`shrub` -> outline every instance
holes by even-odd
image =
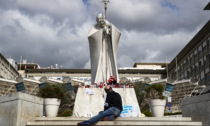
[[[72,116],[72,111],[71,110],[68,110],[64,111],[61,115],[61,116],[66,117]]]
[[[58,113],[60,116],[64,111],[69,110],[73,110],[75,99],[72,99],[71,95],[69,91],[66,91],[64,95],[64,99],[62,99],[60,107]]]
[[[164,99],[163,93],[164,89],[164,85],[160,84],[152,84],[152,85],[147,87],[144,89],[146,93],[146,97],[150,99]]]
[[[174,113],[164,113],[164,115],[179,115],[183,113],[181,112],[178,112]]]
[[[146,117],[152,117],[152,113],[150,111],[146,110],[142,112]]]
[[[144,103],[144,93],[142,91],[143,83],[139,82],[136,82],[134,85],[134,89],[136,94],[139,105],[140,107],[143,101]]]
[[[134,85],[135,92],[136,94],[137,100],[142,111],[147,110],[149,110],[149,106],[146,98],[145,97],[145,93],[143,91],[144,83],[143,83],[139,81],[140,82],[135,82]]]
[[[57,98],[62,100],[63,98],[64,100],[64,93],[65,95],[64,90],[61,85],[62,84],[53,84],[47,83],[47,84],[40,89],[39,88],[38,96],[44,98]]]

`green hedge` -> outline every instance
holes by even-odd
[[[150,111],[146,110],[142,112],[146,117],[152,117],[152,113]]]
[[[178,112],[174,113],[164,113],[164,115],[178,115],[183,113],[181,112]]]

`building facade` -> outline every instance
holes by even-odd
[[[173,111],[173,112],[177,112],[181,111],[181,109],[180,104],[182,99],[193,96],[193,94],[197,94],[198,95],[209,90],[210,90],[210,59],[210,21],[208,21],[203,27],[192,39],[179,53],[170,63],[168,67],[169,75],[169,77],[176,81],[173,83],[175,86],[171,96],[172,97]],[[195,80],[195,84],[190,80]]]
[[[10,61],[13,61],[11,64],[0,52],[0,78],[8,79],[13,80],[15,80],[19,75],[18,70],[17,72],[17,67],[15,67],[16,65],[14,62],[14,61],[10,59]]]
[[[50,78],[58,80],[63,80],[63,78],[67,76],[70,77],[75,80],[80,80],[87,84],[91,84],[91,73],[90,69],[26,69],[24,74],[22,74],[22,76],[27,78],[39,80],[41,77],[45,76],[48,78]],[[149,77],[152,80],[158,80],[166,76],[166,74],[165,69],[148,69],[130,68],[122,68],[118,70],[119,75],[119,79],[124,77],[128,79],[130,82],[143,81],[145,77]]]
[[[199,81],[200,86],[201,85],[205,85],[209,88],[206,89],[209,89],[210,83],[210,71],[209,73],[210,65],[210,21],[208,21],[205,25],[194,37],[181,51],[172,61],[169,65],[169,75],[172,79],[177,80],[182,80],[187,79],[194,78]]]

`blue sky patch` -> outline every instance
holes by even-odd
[[[88,4],[88,0],[82,0],[84,4]]]
[[[175,5],[171,3],[167,0],[161,3],[162,8],[163,7],[167,7],[173,10],[174,10],[178,11],[179,9],[180,8]]]
[[[82,0],[84,4],[85,4],[88,8],[89,4],[88,0]]]

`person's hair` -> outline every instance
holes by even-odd
[[[112,91],[112,87],[110,85],[108,90],[107,88],[106,90],[106,86],[105,89],[106,94],[107,93]]]
[[[112,91],[112,87],[110,85],[109,91]]]

